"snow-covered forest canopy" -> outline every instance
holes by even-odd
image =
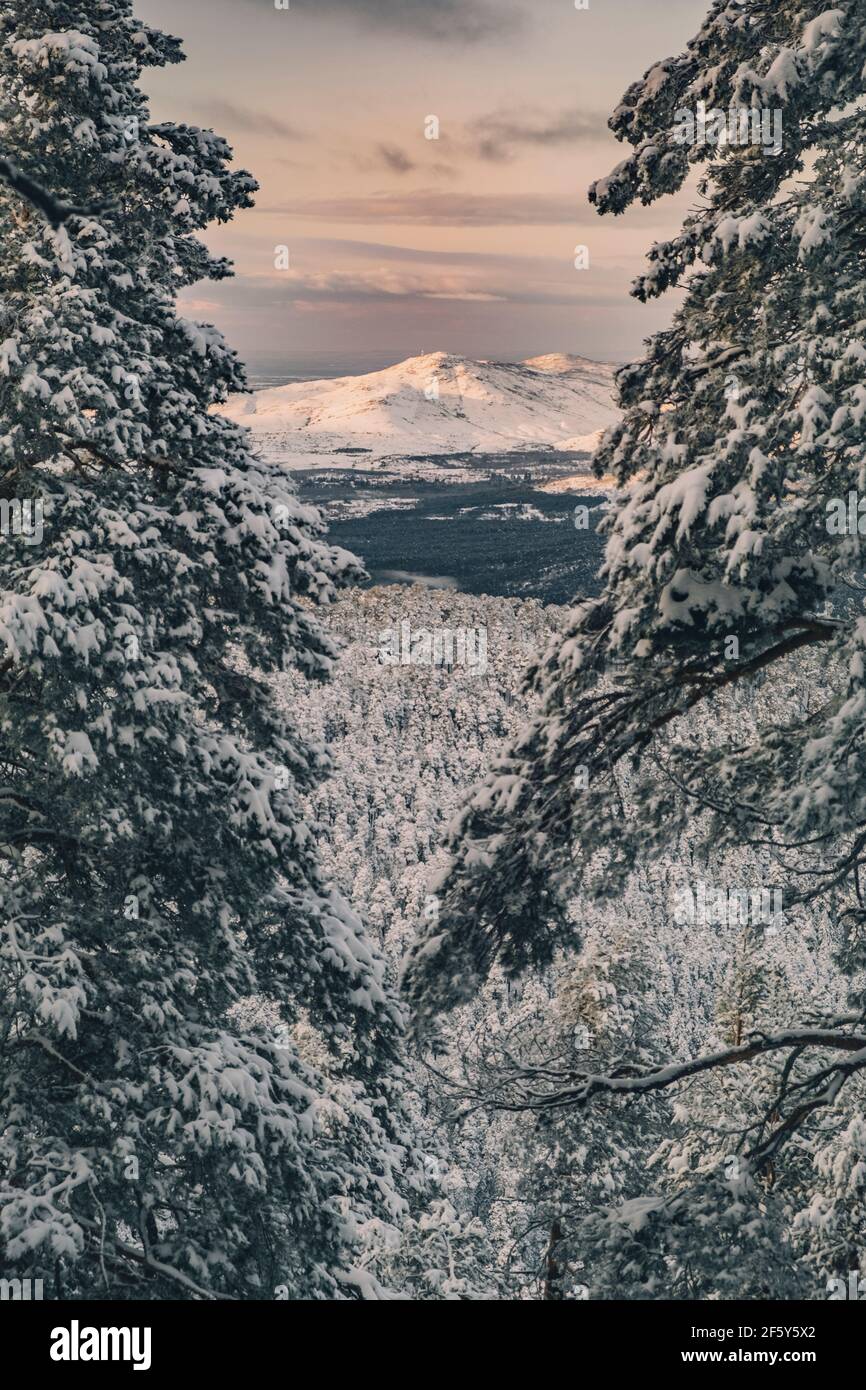
[[[861,0],[717,0],[694,42],[630,87],[610,124],[632,153],[589,194],[603,216],[658,200],[698,174],[697,204],[677,237],[652,247],[637,299],[680,290],[671,323],[617,379],[621,419],[606,432],[593,467],[618,487],[606,514],[602,592],[566,607],[411,584],[366,587],[362,561],[330,541],[322,517],[225,404],[245,387],[243,364],[215,327],[182,316],[178,292],[232,274],[200,234],[252,206],[257,185],[214,131],[153,120],[140,83],[146,71],[182,61],[181,44],[137,18],[131,0],[9,0],[0,17],[0,761],[0,1277],[38,1281],[57,1300],[634,1300],[842,1298],[866,1270],[866,752],[866,624],[860,551],[866,359],[866,14]],[[697,109],[770,115],[701,141],[681,118]]]

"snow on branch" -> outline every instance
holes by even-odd
[[[835,1018],[825,1026],[790,1028],[770,1033],[755,1031],[741,1044],[684,1061],[643,1068],[625,1063],[603,1075],[557,1066],[555,1060],[545,1065],[521,1065],[508,1054],[496,1064],[488,1063],[489,1078],[481,1089],[456,1084],[446,1076],[455,1098],[473,1107],[480,1102],[486,1110],[546,1114],[581,1109],[597,1096],[636,1096],[664,1090],[701,1074],[753,1061],[773,1053],[788,1052],[778,1087],[767,1109],[749,1158],[755,1168],[769,1162],[787,1138],[798,1130],[814,1110],[834,1103],[849,1076],[866,1068],[866,1035],[862,1012]],[[791,1080],[795,1066],[807,1050],[816,1048],[824,1052],[850,1054],[806,1069],[800,1080]],[[854,1024],[855,1031],[844,1030]]]

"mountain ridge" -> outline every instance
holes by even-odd
[[[289,467],[321,466],[324,455],[349,452],[356,467],[361,453],[369,464],[388,458],[424,455],[475,454],[561,449],[591,451],[599,434],[619,416],[612,399],[615,366],[568,354],[554,353],[517,362],[478,360],[440,351],[412,357],[383,370],[360,375],[292,383],[235,397],[217,410],[222,414],[251,428],[269,454],[277,451]]]

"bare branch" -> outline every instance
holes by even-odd
[[[0,156],[0,181],[5,182],[40,212],[55,230],[73,216],[88,216],[90,210],[64,202],[56,198],[42,185],[25,174],[10,159]]]
[[[511,1095],[504,1098],[486,1096],[486,1102],[491,1108],[509,1111],[530,1111],[543,1112],[567,1108],[581,1108],[597,1095],[604,1094],[627,1096],[663,1090],[698,1074],[751,1061],[760,1056],[789,1049],[801,1052],[810,1046],[855,1054],[843,1065],[847,1075],[866,1066],[866,1036],[862,1033],[843,1033],[834,1028],[794,1028],[767,1035],[754,1033],[744,1044],[683,1062],[642,1070],[625,1065],[605,1076],[573,1071],[561,1073],[555,1089],[533,1091],[533,1085],[553,1080],[551,1071],[532,1068],[516,1068],[502,1075],[503,1086],[511,1085]],[[839,1022],[862,1022],[862,1017],[857,1015]]]

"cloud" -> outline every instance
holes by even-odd
[[[481,227],[508,226],[567,226],[572,228],[575,242],[593,246],[617,233],[641,229],[668,236],[674,223],[687,213],[691,196],[690,190],[680,191],[664,208],[656,204],[631,208],[615,225],[612,218],[601,218],[580,191],[564,196],[529,193],[481,194],[424,189],[393,194],[381,191],[365,195],[321,199],[299,200],[290,204],[258,206],[255,216],[273,216],[362,225]],[[644,248],[635,256],[635,272],[645,269]]]
[[[378,161],[392,171],[401,175],[411,172],[417,167],[413,160],[399,147],[381,143],[377,148]]]
[[[380,142],[375,148],[371,157],[360,155],[356,150],[349,153],[340,150],[339,157],[341,163],[349,163],[356,170],[375,173],[385,170],[401,178],[410,173],[423,170],[422,176],[450,179],[458,177],[458,170],[452,165],[440,160],[429,162],[413,157],[403,147],[386,142]]]
[[[498,112],[478,118],[467,126],[467,137],[470,148],[479,157],[491,162],[503,162],[513,159],[518,149],[528,147],[554,147],[576,143],[603,140],[607,134],[605,114],[588,112],[573,108],[553,115],[533,110],[518,114]]]
[[[510,0],[382,0],[292,0],[292,6],[296,13],[350,21],[363,30],[372,29],[443,43],[473,43],[512,34],[522,23],[522,14]],[[272,0],[253,0],[259,10],[272,5]]]
[[[374,224],[483,227],[488,226],[550,226],[575,224],[579,214],[579,198],[528,194],[493,195],[420,190],[403,194],[376,193],[372,195],[299,201],[288,206],[264,208],[261,212],[305,218],[361,224]]]
[[[346,238],[292,237],[292,246],[319,258],[326,256],[333,258],[408,262],[450,265],[460,264],[475,269],[489,267],[512,268],[516,263],[524,267],[549,264],[549,258],[528,256],[519,253],[483,252],[463,250],[446,250],[411,247],[382,242],[359,241]]]
[[[477,274],[473,270],[445,272],[431,268],[412,271],[384,266],[368,269],[295,270],[277,275],[239,277],[222,285],[219,292],[222,307],[243,309],[246,314],[272,313],[289,308],[345,306],[404,302],[453,301],[482,304],[569,305],[578,310],[590,304],[621,304],[626,296],[619,276],[610,272],[601,272],[593,285],[577,284],[563,276],[561,265],[549,264],[544,274]],[[183,299],[185,312],[195,312],[201,302]]]
[[[307,134],[272,114],[256,111],[225,100],[212,100],[199,107],[202,117],[216,126],[224,126],[235,132],[242,132],[275,137],[296,141],[309,139]]]
[[[458,290],[453,290],[428,291],[423,297],[434,300],[457,300],[465,302],[480,302],[484,303],[499,302],[507,302],[508,296],[504,294],[500,295],[484,291]]]
[[[487,301],[504,300],[508,295],[495,289],[476,285],[471,278],[461,274],[399,270],[381,266],[374,269],[359,271],[351,270],[295,271],[278,278],[269,276],[260,281],[257,289],[266,284],[268,295],[279,294],[295,302],[310,300],[336,300],[344,303],[365,300],[392,300],[396,298],[440,298]]]
[[[499,111],[478,117],[449,132],[442,132],[441,143],[448,156],[462,163],[479,159],[492,163],[507,163],[513,161],[521,150],[603,142],[609,134],[604,113],[589,112],[574,108],[551,114],[532,107],[516,113]],[[427,176],[454,178],[459,173],[454,164],[442,162],[430,164],[419,156],[410,155],[402,146],[382,140],[376,146],[372,158],[358,158],[357,153],[339,152],[343,161],[349,160],[354,167],[374,171],[381,168],[401,176],[423,169]]]

